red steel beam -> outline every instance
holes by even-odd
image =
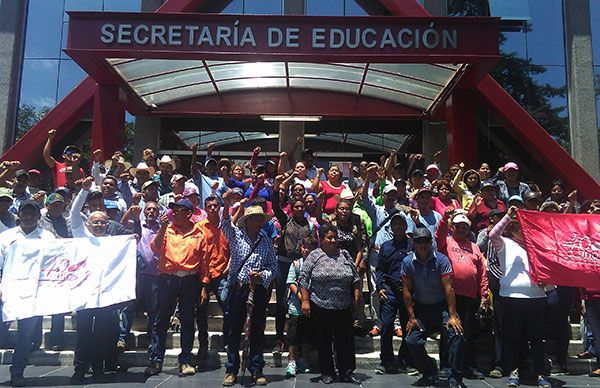
[[[47,138],[47,133],[50,129],[57,128],[57,133],[54,141],[59,142],[64,136],[68,134],[91,106],[94,100],[97,84],[89,75],[79,84],[20,139],[0,157],[0,161],[11,160],[19,160],[26,169],[34,165],[42,155],[42,150]],[[207,0],[166,0],[164,4],[156,11],[157,13],[176,12],[193,12]],[[113,134],[118,137],[122,135]]]
[[[91,77],[87,77],[78,85],[62,100],[51,110],[18,141],[2,155],[1,160],[17,160],[21,161],[23,168],[27,169],[31,167],[41,158],[43,147],[47,139],[47,134],[50,129],[57,128],[57,133],[54,141],[57,142],[67,134],[75,126],[90,107],[93,100],[96,87],[95,81]]]
[[[547,132],[531,115],[512,98],[509,93],[488,74],[477,84],[477,90],[488,104],[491,109],[505,125],[507,131],[523,143],[524,148],[530,150],[541,165],[547,166],[547,172],[557,176],[569,185],[577,189],[581,197],[589,199],[598,198],[600,191],[600,184],[591,177]],[[414,0],[379,0],[393,14],[399,16],[429,16],[429,13]]]
[[[124,126],[125,112],[123,104],[119,99],[119,87],[115,85],[105,86],[107,85],[98,85],[96,89],[93,106],[94,108],[94,118],[92,126],[92,150],[101,149],[106,156],[112,155],[116,151],[122,149],[124,141]]]
[[[508,132],[520,141],[524,149],[533,150],[533,156],[543,165],[548,167],[547,172],[555,175],[568,185],[578,190],[580,197],[590,199],[598,198],[600,193],[600,185],[549,135],[547,131],[502,88],[492,77],[488,76],[478,84],[477,89],[489,105],[491,109],[497,113]]]

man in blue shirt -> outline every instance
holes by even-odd
[[[392,339],[394,331],[394,319],[398,313],[401,325],[405,328],[408,318],[402,295],[401,269],[403,260],[412,250],[412,241],[407,238],[407,221],[401,213],[395,213],[390,220],[394,238],[385,242],[380,246],[378,262],[375,275],[377,293],[380,300],[380,313],[382,328],[380,340],[381,344],[381,363],[376,369],[377,374],[385,374],[399,371],[394,364],[394,357],[392,343]],[[410,354],[406,345],[406,341],[403,340],[398,356],[399,366],[403,372],[407,369],[410,359]]]
[[[406,336],[407,345],[415,360],[416,367],[423,376],[413,385],[420,386],[428,386],[437,383],[437,366],[435,360],[428,356],[425,346],[428,336],[434,331],[441,330],[442,340],[448,349],[451,368],[448,383],[450,388],[457,388],[461,386],[462,380],[462,372],[460,368],[464,354],[464,346],[465,342],[461,322],[457,314],[455,297],[452,285],[452,268],[448,257],[436,251],[432,247],[433,238],[428,228],[416,228],[413,234],[413,243],[414,253],[405,257],[402,263],[401,274],[403,285],[403,297],[408,315],[408,321],[406,327]]]

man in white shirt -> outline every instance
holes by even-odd
[[[10,246],[17,241],[30,240],[55,240],[54,234],[40,228],[38,224],[40,217],[40,212],[39,203],[35,201],[25,201],[20,204],[18,211],[18,215],[20,222],[19,226],[8,230],[0,235],[0,265],[4,273],[4,264],[7,257]],[[33,349],[33,344],[37,326],[42,317],[37,316],[18,320],[18,333],[17,342],[12,359],[12,364],[10,368],[11,378],[10,386],[17,387],[22,387],[27,384],[23,376],[24,370],[29,360],[29,356]]]

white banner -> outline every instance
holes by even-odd
[[[0,286],[2,293],[2,321],[9,321],[36,316],[59,314],[85,309],[103,307],[135,299],[136,269],[136,241],[133,235],[94,238],[84,238],[62,239],[44,242],[28,240],[16,242],[11,245],[7,254]]]

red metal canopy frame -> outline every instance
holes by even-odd
[[[519,140],[524,148],[528,149],[540,164],[547,167],[548,174],[560,178],[570,186],[578,188],[581,195],[586,198],[596,198],[600,190],[600,185],[563,150],[533,118],[496,82],[488,74],[482,79],[476,74],[464,78],[462,87],[455,89],[446,101],[446,109],[438,109],[438,115],[447,119],[448,129],[449,158],[451,162],[465,161],[468,166],[474,166],[476,162],[476,145],[477,131],[475,125],[475,103],[483,101],[487,107],[515,138]],[[2,160],[21,160],[26,168],[38,161],[49,129],[58,128],[57,141],[69,132],[86,111],[93,106],[94,116],[92,148],[103,148],[107,154],[121,147],[119,136],[113,136],[123,128],[123,108],[132,109],[132,114],[137,111],[130,93],[123,93],[123,86],[112,77],[108,78],[108,85],[99,84],[89,77],[83,81],[21,139],[2,156]],[[431,16],[414,0],[379,0],[393,15],[405,17],[426,17]],[[175,12],[194,12],[205,0],[167,0],[156,13]],[[174,115],[181,111],[181,107],[165,104],[163,115]],[[192,100],[180,103],[192,109]],[[476,86],[468,90],[469,82]],[[249,112],[238,112],[241,116]],[[145,114],[159,114],[152,111]]]

